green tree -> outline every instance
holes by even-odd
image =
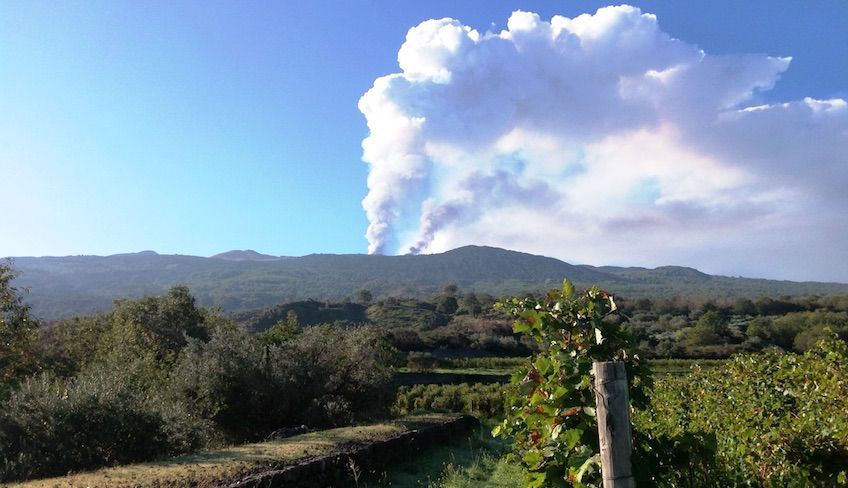
[[[758,338],[764,341],[769,341],[771,337],[773,324],[771,319],[766,317],[756,317],[748,323],[746,330],[746,335],[749,339]]]
[[[370,303],[374,299],[371,291],[367,289],[362,289],[357,292],[357,299],[359,303],[366,304]]]
[[[755,315],[757,312],[757,308],[755,304],[750,299],[741,297],[735,300],[732,309],[734,314],[739,315]]]
[[[271,327],[260,333],[259,340],[266,345],[281,345],[291,340],[296,336],[298,329],[298,314],[293,310],[289,310],[287,314],[286,320],[280,320]]]
[[[701,315],[695,326],[687,331],[686,336],[686,342],[692,346],[698,346],[718,344],[723,343],[728,334],[727,325],[720,313],[714,310],[709,310]]]
[[[30,315],[30,307],[23,302],[20,291],[10,283],[18,275],[13,271],[11,260],[0,262],[0,399],[4,396],[13,385],[17,383],[25,376],[38,370],[39,365],[36,342],[38,324]]]
[[[436,301],[437,311],[444,314],[451,315],[457,311],[459,307],[458,303],[455,297],[451,296],[444,295],[439,297],[438,297]]]
[[[463,295],[460,301],[461,308],[464,312],[475,316],[479,315],[482,311],[482,306],[478,298],[474,293],[468,293]]]
[[[443,293],[442,293],[444,296],[455,297],[458,291],[458,286],[455,284],[446,284],[443,289]]]
[[[166,295],[135,300],[118,300],[112,313],[112,328],[98,347],[100,356],[109,355],[116,351],[132,355],[144,355],[151,352],[157,360],[165,359],[167,363],[173,360],[178,352],[186,345],[189,339],[209,340],[210,330],[207,324],[207,314],[196,306],[195,300],[187,287],[180,285],[171,288]]]

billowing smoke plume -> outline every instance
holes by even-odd
[[[438,252],[466,244],[488,244],[551,255],[579,262],[643,264],[687,263],[716,271],[731,269],[769,276],[792,275],[796,270],[770,270],[771,263],[806,246],[848,263],[848,246],[835,243],[848,233],[848,104],[843,100],[806,100],[772,105],[757,105],[758,94],[773,87],[791,59],[758,55],[714,56],[662,32],[655,17],[631,6],[618,6],[570,19],[557,16],[546,22],[531,12],[513,12],[504,31],[480,33],[454,19],[428,20],[410,30],[398,56],[401,72],[378,78],[359,103],[371,133],[363,142],[364,160],[369,163],[368,194],[362,202],[370,224],[366,233],[370,253]],[[795,267],[812,266],[809,260]]]

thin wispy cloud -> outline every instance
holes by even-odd
[[[773,88],[792,63],[789,57],[760,54],[713,55],[663,32],[657,18],[632,6],[617,6],[573,18],[556,16],[547,21],[530,12],[514,12],[502,32],[479,32],[453,19],[428,20],[411,29],[398,54],[400,72],[378,78],[358,103],[371,132],[363,142],[363,159],[369,164],[368,193],[363,203],[369,222],[367,233],[370,253],[438,252],[467,244],[487,244],[549,255],[580,263],[644,265],[689,264],[713,272],[802,279],[813,275],[848,281],[848,268],[832,265],[848,261],[848,118],[848,104],[844,99],[818,100],[810,98],[763,105],[758,94]]]

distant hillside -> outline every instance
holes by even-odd
[[[236,251],[210,258],[178,255],[160,255],[149,251],[111,256],[23,257],[14,259],[14,266],[21,274],[14,284],[31,289],[25,298],[39,318],[52,319],[109,310],[114,299],[160,294],[175,284],[188,285],[202,306],[216,306],[231,312],[255,310],[293,300],[336,300],[355,296],[359,289],[369,289],[374,296],[426,296],[440,291],[446,283],[454,283],[462,290],[500,295],[540,291],[559,286],[564,276],[583,286],[597,284],[617,294],[633,298],[644,297],[703,296],[714,298],[742,296],[831,294],[848,293],[848,284],[824,283],[806,283],[711,276],[690,268],[662,267],[658,269],[576,266],[556,259],[490,247],[468,246],[440,254],[411,256],[334,255],[316,254],[300,257],[278,258],[249,251]]]
[[[213,259],[219,259],[237,261],[259,261],[278,260],[283,258],[259,253],[253,250],[247,249],[249,250],[234,250],[217,254],[212,256]]]

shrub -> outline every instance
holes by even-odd
[[[0,479],[4,480],[65,474],[71,471],[151,459],[187,451],[204,445],[206,424],[181,414],[178,407],[164,403],[133,388],[124,371],[98,367],[87,370],[70,381],[55,380],[46,375],[27,379],[11,396],[0,415],[0,452],[2,456]]]
[[[211,420],[229,439],[238,440],[260,437],[279,427],[282,421],[290,416],[297,403],[290,398],[290,392],[296,391],[288,373],[294,368],[284,360],[278,347],[263,348],[254,337],[236,328],[216,330],[209,342],[191,341],[183,351],[170,374],[168,388],[175,401],[186,405],[189,410],[198,417]]]
[[[200,417],[210,419],[232,440],[260,438],[279,428],[307,424],[314,427],[345,424],[373,418],[387,412],[391,399],[393,376],[391,366],[397,359],[396,353],[376,329],[369,327],[342,328],[330,325],[310,327],[278,347],[262,345],[255,337],[235,328],[217,330],[208,344],[193,340],[182,353],[170,377],[169,389],[173,397]]]

